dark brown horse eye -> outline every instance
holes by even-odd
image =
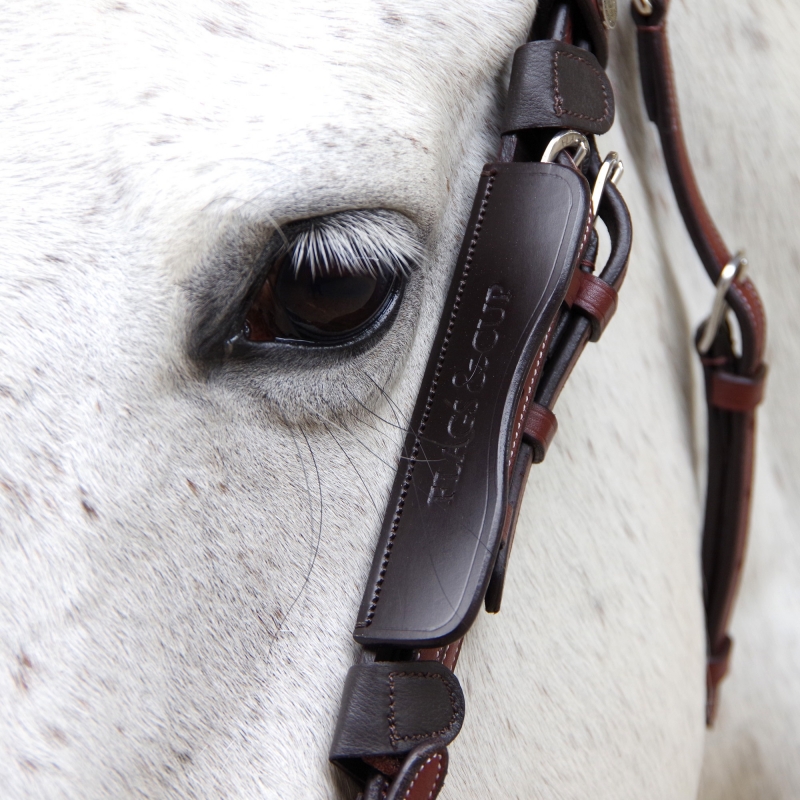
[[[335,343],[353,337],[366,328],[388,307],[398,291],[399,279],[394,275],[362,273],[353,274],[334,266],[323,274],[315,274],[307,263],[301,263],[297,270],[288,256],[283,256],[274,266],[246,316],[245,338],[254,342],[263,342],[285,339],[323,343]]]

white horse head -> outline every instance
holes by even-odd
[[[7,798],[198,797],[326,798],[355,791],[326,761],[344,677],[356,654],[351,633],[408,416],[414,403],[481,166],[494,153],[510,58],[527,33],[536,3],[526,2],[233,3],[220,0],[165,5],[110,1],[8,9],[4,43],[0,341],[0,659],[0,783]],[[694,260],[672,206],[653,135],[641,113],[632,29],[622,21],[611,60],[620,111],[608,142],[626,158],[625,193],[636,223],[636,244],[620,310],[600,345],[585,355],[559,405],[560,434],[544,465],[532,470],[500,616],[480,619],[466,640],[459,672],[466,696],[468,721],[453,748],[446,797],[694,797],[704,746],[705,651],[698,553],[701,509],[689,335],[709,296],[690,275]],[[800,110],[789,82],[766,86],[742,67],[742,51],[768,65],[786,15],[798,28],[800,9],[760,10],[782,24],[771,26],[744,9],[714,4],[719,17],[743,26],[730,53],[676,7],[691,144],[714,143],[699,172],[727,231],[741,233],[767,282],[779,324],[796,324],[797,301],[781,295],[786,242],[800,185],[783,170],[788,124],[771,128],[768,152],[751,152],[767,97],[785,102],[793,120]],[[704,784],[712,797],[734,761],[766,772],[785,757],[765,754],[800,706],[797,676],[778,704],[778,689],[758,688],[758,640],[779,630],[797,648],[797,548],[784,547],[796,502],[797,430],[785,439],[767,418],[754,551],[787,553],[779,565],[755,554],[752,601],[744,592],[740,682],[734,672]],[[267,269],[302,245],[330,258],[356,259],[406,283],[398,308],[355,346],[226,348]],[[775,377],[773,414],[792,406],[797,379]],[[772,787],[798,787],[800,774],[787,758]],[[761,701],[771,703],[771,719],[751,724],[745,746],[741,729]],[[770,655],[776,683],[791,662],[790,648]],[[787,363],[798,347],[784,341],[773,349],[773,364]],[[711,138],[699,115],[730,135]],[[704,86],[719,91],[715,105],[703,106]],[[786,596],[781,611],[768,596],[777,585]],[[750,195],[757,190],[761,211],[752,217]]]

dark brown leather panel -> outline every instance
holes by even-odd
[[[436,661],[402,662],[373,662],[354,665],[349,671],[343,692],[342,705],[329,757],[357,777],[363,778],[366,767],[361,759],[366,758],[403,755],[421,744],[435,742],[444,745],[451,741],[460,730],[464,716],[464,696],[454,673]]]
[[[487,610],[497,611],[525,483],[537,446],[543,453],[555,430],[553,414],[542,408],[544,424],[533,440],[530,406],[539,389],[551,339],[558,338],[563,359],[555,365],[559,387],[591,333],[591,322],[578,310],[562,304],[578,264],[590,271],[596,251],[588,184],[565,151],[556,166],[533,163],[555,131],[568,126],[590,131],[606,127],[614,113],[612,90],[601,68],[607,57],[606,35],[597,0],[542,1],[535,28],[566,44],[538,48],[551,54],[552,81],[548,98],[554,114],[543,129],[505,137],[500,162],[485,169],[412,419],[354,636],[370,649],[361,654],[367,662],[349,675],[332,759],[367,785],[361,800],[434,800],[443,784],[447,763],[445,728],[430,732],[438,722],[420,717],[444,704],[424,671],[437,662],[454,669],[464,633],[473,620],[484,592]],[[630,219],[619,194],[613,186],[599,207],[608,217],[613,253],[601,277],[616,289],[622,281],[630,247]],[[384,708],[386,688],[380,679],[360,690],[364,675],[377,677],[385,664],[404,670],[387,713]],[[398,743],[420,737],[425,741],[406,755],[395,754]],[[588,180],[595,180],[599,161],[593,141]],[[592,309],[603,322],[609,309],[598,300]],[[572,333],[581,341],[572,349]],[[603,0],[607,12],[614,0]],[[411,709],[405,718],[398,710]]]
[[[595,57],[587,50],[554,40],[531,41],[520,47],[515,54],[502,128],[504,133],[529,129],[569,127],[588,133],[601,134],[610,130],[614,117],[614,98],[609,79]]]
[[[506,512],[509,453],[518,447],[520,433],[513,422],[528,376],[558,310],[589,236],[589,187],[584,177],[573,169],[557,164],[499,163],[485,170],[410,427],[353,637],[365,646],[392,645],[421,648],[446,644],[462,636],[478,612],[500,542]]]

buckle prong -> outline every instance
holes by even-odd
[[[739,251],[725,266],[721,272],[716,285],[716,292],[709,316],[704,326],[702,335],[697,346],[699,352],[704,355],[710,348],[718,331],[724,315],[728,308],[726,300],[727,293],[733,283],[744,278],[748,263],[743,251]]]
[[[624,165],[618,153],[614,151],[610,151],[605,158],[598,172],[592,193],[592,215],[596,222],[598,208],[607,184],[609,182],[616,186],[624,171]]]

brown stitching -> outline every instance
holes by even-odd
[[[403,796],[403,800],[408,800],[411,794],[414,785],[425,769],[435,758],[438,762],[437,771],[432,788],[425,800],[432,800],[439,788],[439,780],[442,769],[442,755],[439,753],[436,754],[429,756],[417,772],[413,780],[412,780]]]
[[[390,701],[388,718],[390,741],[394,747],[400,742],[429,739],[442,736],[452,729],[457,719],[457,701],[451,687],[441,674],[423,672],[390,672],[389,677],[389,695]],[[395,677],[415,677],[427,679],[436,679],[442,682],[446,689],[450,698],[452,713],[450,721],[446,726],[437,731],[427,732],[400,737],[397,733],[395,713]]]
[[[571,53],[556,50],[553,57],[553,68],[554,80],[555,100],[554,111],[559,118],[565,114],[575,118],[583,119],[595,122],[604,122],[609,116],[609,102],[605,84],[600,73],[591,63],[584,59]],[[590,69],[597,77],[603,93],[603,114],[599,117],[595,117],[571,111],[564,108],[563,98],[560,92],[559,83],[558,60],[560,56],[577,61]]]
[[[466,279],[468,275],[493,186],[496,171],[492,170],[489,174],[488,180],[461,276],[457,293],[452,306],[448,327],[440,351],[435,372],[429,388],[425,409],[409,459],[405,477],[396,507],[391,529],[384,551],[379,575],[376,580],[370,605],[364,620],[356,623],[356,628],[368,627],[372,622],[380,597],[381,590],[387,570],[395,537],[397,533],[421,444],[421,435],[424,431],[432,407],[445,357],[466,284]]]

